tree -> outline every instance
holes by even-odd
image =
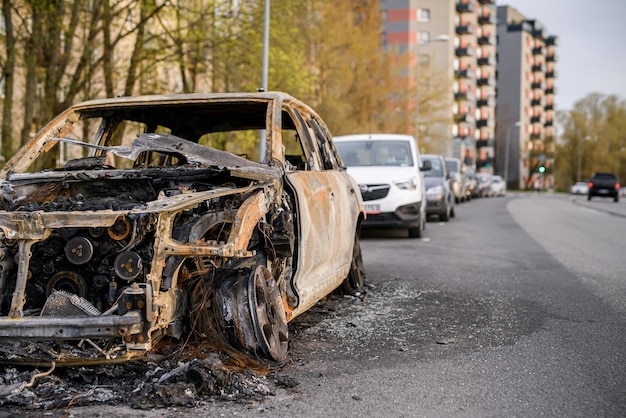
[[[3,16],[5,24],[5,52],[6,56],[2,64],[2,74],[1,79],[4,83],[4,93],[2,117],[2,126],[0,134],[1,141],[1,150],[0,161],[4,162],[8,158],[15,152],[13,140],[13,119],[12,115],[13,111],[14,79],[16,56],[16,41],[13,26],[13,8],[10,0],[2,0]]]
[[[605,95],[598,93],[592,93],[575,103],[574,108],[568,112],[559,114],[559,121],[563,128],[560,142],[557,146],[556,179],[558,187],[565,190],[578,179],[579,172],[582,180],[588,178],[593,172],[600,171],[616,172],[622,180],[626,178],[626,126],[626,102],[613,95]]]

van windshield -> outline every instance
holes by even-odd
[[[345,165],[349,167],[354,166],[413,166],[414,162],[412,157],[410,144],[406,141],[385,141],[367,140],[365,141],[354,141],[336,142],[335,144]]]

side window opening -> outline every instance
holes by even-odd
[[[296,131],[283,129],[282,132],[282,140],[284,151],[285,162],[289,164],[294,170],[307,170],[309,169],[307,161],[301,142],[300,138]]]
[[[284,109],[282,117],[283,121],[282,138],[285,160],[289,165],[297,170],[319,170],[320,164],[317,155],[315,144],[312,143],[312,131],[300,113],[293,109]]]
[[[331,147],[330,142],[327,136],[325,131],[320,124],[316,119],[312,117],[309,121],[315,135],[315,139],[318,145],[320,152],[324,170],[330,170],[335,168],[338,164],[334,156],[334,151]]]

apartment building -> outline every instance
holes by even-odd
[[[431,70],[449,72],[452,92],[450,124],[444,128],[449,142],[443,151],[446,155],[461,158],[470,169],[493,172],[495,120],[496,13],[495,0],[381,0],[381,7],[385,14],[385,29],[387,46],[397,46],[403,42],[401,50],[416,51],[418,71],[425,71],[425,66],[429,66]],[[432,130],[443,128],[430,126],[427,116],[418,130],[426,134]]]
[[[529,19],[514,8],[500,5],[497,9],[498,21],[497,29],[498,43],[497,84],[497,126],[496,145],[498,150],[496,163],[499,173],[508,177],[508,186],[514,188],[529,188],[537,180],[545,187],[549,187],[552,181],[551,170],[554,161],[555,109],[556,48],[559,40],[555,35],[549,35],[543,25],[535,19]]]
[[[511,137],[508,175],[510,185],[515,188],[524,187],[530,180],[533,168],[540,159],[543,165],[550,164],[549,152],[542,140],[554,137],[555,52],[557,37],[548,35],[537,21],[528,19],[507,6],[497,6],[495,0],[380,0],[385,23],[385,42],[388,48],[403,52],[413,51],[417,58],[414,62],[417,67],[415,74],[424,73],[427,68],[450,73],[452,101],[448,127],[432,126],[427,115],[417,122],[420,142],[434,129],[445,129],[448,143],[442,152],[447,155],[461,158],[469,169],[481,172],[505,174],[504,159],[507,135]]]

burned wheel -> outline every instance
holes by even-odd
[[[365,284],[365,271],[363,263],[359,236],[359,232],[355,233],[352,260],[349,273],[348,275],[342,284],[341,289],[345,294],[356,295],[361,292],[362,292]]]
[[[288,345],[288,326],[280,292],[270,272],[263,266],[259,265],[249,274],[229,278],[222,282],[214,296],[218,326],[233,347],[259,358],[271,359],[277,361],[282,361],[286,358]]]
[[[268,270],[262,266],[258,266],[249,279],[248,297],[251,310],[251,317],[257,340],[263,353],[276,361],[281,361],[285,359],[287,353],[288,339],[288,328],[284,309],[280,292],[273,278]]]

